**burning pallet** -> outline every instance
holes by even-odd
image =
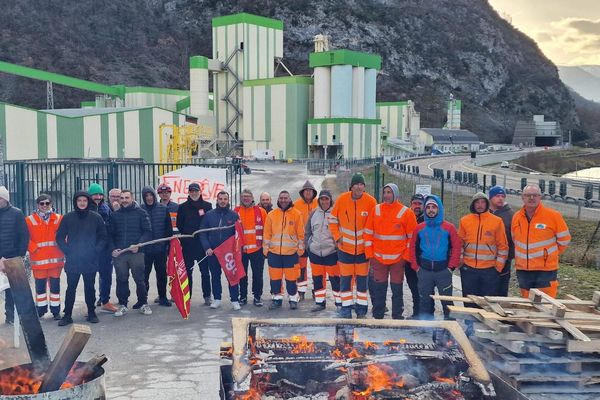
[[[232,360],[232,365],[222,368],[222,398],[251,400],[302,399],[419,399],[443,399],[447,400],[496,398],[490,376],[458,324],[450,321],[341,320],[335,319],[299,319],[269,320],[233,318],[233,344],[223,344],[221,357]]]
[[[62,390],[68,390],[71,395],[94,394],[85,398],[104,399],[104,391],[103,370],[101,366],[108,360],[103,356],[95,357],[86,363],[77,363],[76,360],[81,353],[91,335],[91,329],[86,325],[75,324],[71,327],[55,357],[51,361],[44,334],[40,323],[22,258],[18,257],[1,261],[3,270],[8,277],[18,315],[30,358],[32,363],[0,371],[0,398],[9,399],[17,395],[19,399],[30,398],[35,398],[37,394],[43,398],[52,398],[50,393]],[[62,393],[58,398],[71,398],[69,394]],[[93,380],[94,384],[84,385]]]
[[[460,319],[464,319],[472,328],[472,342],[490,371],[496,372],[504,379],[523,393],[600,393],[600,357],[595,353],[600,353],[600,291],[595,292],[592,301],[582,300],[573,296],[562,300],[552,298],[539,290],[532,289],[529,298],[470,296],[466,297],[444,296],[431,296],[435,299],[475,304],[478,308],[450,306],[451,316]]]

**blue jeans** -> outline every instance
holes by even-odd
[[[210,273],[211,284],[213,297],[216,300],[221,300],[222,295],[221,276],[222,270],[217,258],[215,255],[207,257]],[[235,302],[239,301],[239,284],[234,286],[229,286],[229,290],[231,301]]]

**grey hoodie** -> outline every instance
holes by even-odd
[[[322,257],[328,256],[336,252],[337,250],[335,241],[329,229],[329,225],[328,220],[331,215],[331,211],[333,207],[333,199],[328,191],[323,190],[319,196],[327,195],[332,200],[329,210],[324,210],[319,206],[311,213],[305,226],[305,248],[315,255]]]

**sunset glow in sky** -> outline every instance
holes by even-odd
[[[512,20],[512,25],[535,40],[546,56],[558,65],[600,65],[600,0],[489,0],[490,4],[506,19]]]

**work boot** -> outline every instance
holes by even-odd
[[[87,316],[86,320],[91,323],[98,323],[99,321],[99,320],[95,312],[88,312],[88,316]]]
[[[281,300],[273,300],[271,304],[270,304],[268,308],[269,310],[273,310],[278,309],[282,307],[282,303]]]
[[[342,306],[340,311],[339,314],[340,318],[348,319],[352,319],[352,310],[351,306]]]
[[[318,312],[322,311],[326,309],[326,305],[323,303],[319,304],[317,304],[309,311],[314,312]]]
[[[294,301],[289,301],[290,309],[292,310],[296,310],[298,307],[298,302]]]
[[[73,323],[73,321],[71,317],[66,315],[58,322],[58,326],[65,326]]]
[[[158,303],[160,306],[171,307],[172,305],[171,301],[170,301],[165,297],[161,298],[160,298]]]

